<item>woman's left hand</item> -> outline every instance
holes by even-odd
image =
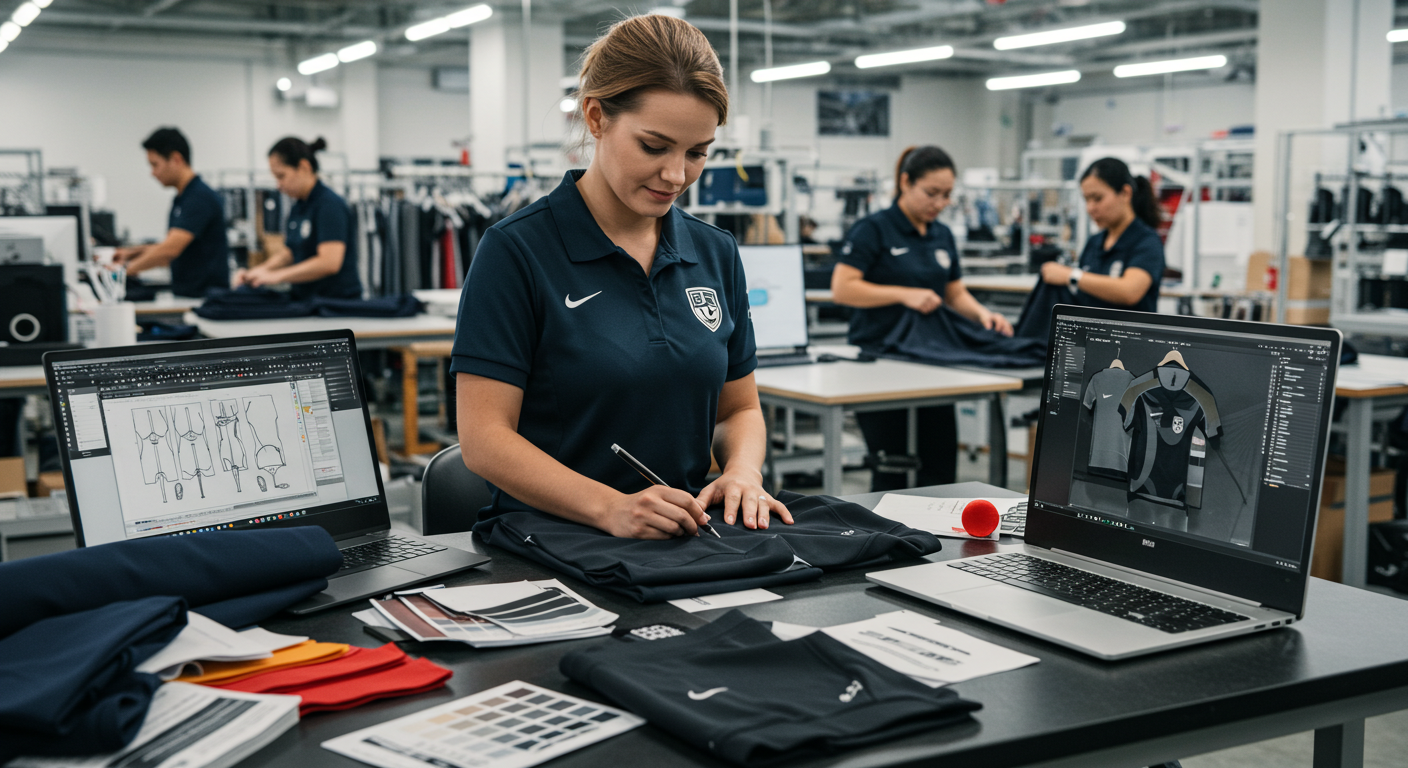
[[[1042,282],[1053,285],[1066,285],[1068,284],[1072,268],[1053,261],[1042,264],[1041,271]]]
[[[762,488],[762,474],[754,469],[725,469],[721,476],[701,490],[697,498],[700,504],[706,508],[721,501],[724,505],[723,521],[732,526],[741,513],[744,526],[750,529],[764,529],[768,527],[771,516],[775,515],[788,525],[794,522],[791,514],[783,503],[775,499]]]
[[[990,330],[994,330],[1006,336],[1013,336],[1014,330],[1012,326],[1005,316],[997,312],[987,311],[982,321],[983,326]]]

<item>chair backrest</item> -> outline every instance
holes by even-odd
[[[466,467],[462,458],[460,446],[456,445],[444,449],[432,457],[424,472],[422,482],[422,535],[433,535],[469,531],[476,521],[478,511],[492,502],[492,496],[484,480]]]

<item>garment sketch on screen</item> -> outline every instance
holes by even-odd
[[[1156,368],[1131,382],[1121,399],[1120,408],[1125,429],[1130,431],[1131,442],[1128,471],[1130,493],[1146,500],[1183,510],[1201,507],[1208,442],[1220,434],[1221,420],[1215,399],[1202,383],[1189,369],[1180,352],[1169,351]]]
[[[1125,428],[1120,413],[1120,405],[1127,389],[1134,379],[1133,374],[1126,370],[1118,355],[1105,370],[1097,372],[1089,381],[1081,404],[1094,413],[1088,466],[1089,471],[1123,477],[1127,470],[1130,445],[1130,434]]]
[[[166,410],[162,408],[138,408],[131,411],[137,441],[139,458],[143,482],[147,485],[159,484],[163,503],[167,503],[166,483],[178,480],[178,467],[171,441],[171,428]]]
[[[287,465],[278,427],[278,415],[273,397],[269,395],[257,395],[243,398],[245,420],[250,428],[252,440],[255,446],[255,466],[269,475],[269,484],[280,489],[287,489],[290,485],[278,482],[276,472]],[[257,476],[260,491],[267,491],[268,487],[262,477]]]
[[[196,479],[200,498],[205,499],[204,477],[214,477],[215,471],[208,440],[208,433],[203,404],[198,402],[170,406],[177,459],[181,477],[185,480]]]
[[[210,400],[217,436],[217,449],[222,471],[232,473],[237,493],[242,491],[239,473],[249,469],[249,461],[244,442],[241,417],[238,401],[233,399]]]

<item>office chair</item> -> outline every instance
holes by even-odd
[[[422,483],[422,536],[469,531],[476,521],[478,510],[491,504],[491,494],[485,481],[464,465],[459,444],[438,452],[425,468]]]

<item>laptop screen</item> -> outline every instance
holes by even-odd
[[[1256,324],[1208,321],[1133,313],[1066,312],[1063,306],[1055,315],[1037,464],[1032,483],[1032,503],[1043,513],[1136,534],[1141,563],[1163,550],[1212,552],[1285,572],[1304,572],[1323,465],[1325,436],[1338,351],[1332,332]],[[1085,533],[1064,541],[1064,548],[1104,559],[1109,541],[1084,525]],[[1201,557],[1201,568],[1211,572],[1218,561]]]
[[[757,348],[761,350],[805,347],[809,343],[805,300],[803,255],[800,245],[777,246],[739,246],[747,281],[749,304]]]
[[[321,333],[315,341],[288,337],[154,346],[153,353],[103,357],[103,350],[66,354],[49,364],[62,450],[68,454],[70,500],[75,504],[83,543],[90,545],[149,536],[223,529],[319,524],[333,532],[375,524],[373,508],[385,509],[357,375],[355,349],[349,338]]]

